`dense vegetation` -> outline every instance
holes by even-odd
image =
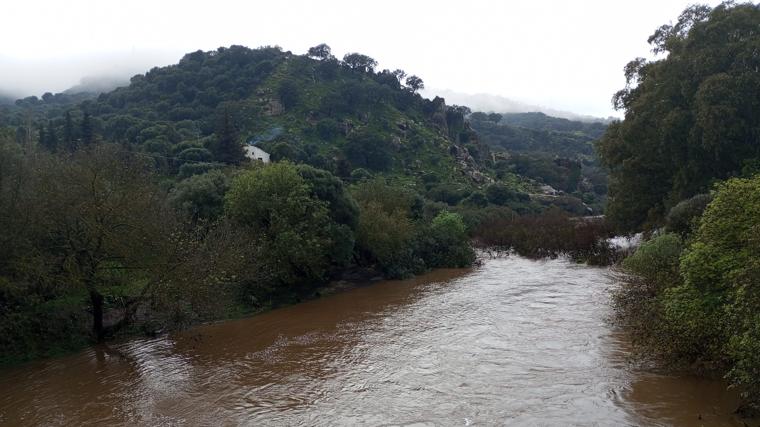
[[[757,53],[759,9],[751,4],[734,5],[727,2],[713,9],[703,6],[693,6],[684,11],[675,24],[660,27],[649,39],[655,52],[667,55],[663,59],[648,61],[638,57],[624,68],[628,86],[616,94],[614,100],[616,106],[625,111],[625,120],[612,124],[597,146],[603,163],[609,167],[611,176],[607,216],[622,231],[633,231],[643,227],[650,228],[662,225],[669,210],[682,200],[707,191],[716,181],[739,176],[748,177],[760,171],[760,99],[757,95],[760,91],[760,58]]]
[[[602,135],[607,125],[601,122],[589,123],[551,117],[538,113],[516,113],[506,114],[474,112],[469,117],[472,128],[477,132],[483,145],[488,146],[493,153],[494,165],[497,175],[512,173],[533,180],[539,184],[548,185],[551,189],[544,187],[538,191],[555,196],[557,191],[568,199],[572,198],[581,201],[595,213],[601,213],[604,207],[607,190],[607,173],[601,168],[595,155],[593,141]]]
[[[358,183],[348,188],[330,172],[288,162],[217,169],[184,180],[170,190],[160,184],[160,171],[153,160],[113,143],[99,143],[68,153],[49,153],[44,148],[22,147],[7,132],[0,141],[0,226],[3,230],[0,263],[0,360],[5,362],[72,348],[90,340],[140,328],[145,331],[264,308],[273,302],[286,301],[311,292],[349,268],[379,269],[389,277],[399,277],[441,266],[461,267],[470,265],[475,258],[461,216],[443,210],[430,219],[420,214],[415,193],[377,180]]]
[[[0,108],[0,229],[4,230],[0,258],[0,361],[7,362],[54,353],[123,333],[145,332],[254,311],[313,295],[327,282],[345,277],[402,277],[439,267],[469,267],[476,258],[469,240],[498,219],[537,214],[551,207],[583,215],[588,209],[574,196],[534,197],[541,183],[498,165],[467,122],[468,108],[446,105],[443,99],[425,100],[416,93],[425,83],[400,71],[374,71],[377,62],[363,54],[349,54],[339,61],[321,44],[302,57],[271,47],[252,49],[238,46],[188,54],[177,64],[133,77],[129,85],[101,95],[67,93],[26,98]],[[253,144],[269,152],[274,163],[266,165],[247,159],[244,145]]]
[[[738,386],[747,400],[743,410],[760,409],[760,292],[760,175],[756,165],[760,156],[760,119],[759,34],[760,10],[755,5],[724,3],[713,9],[698,5],[685,10],[676,24],[660,27],[650,39],[655,51],[668,53],[667,58],[652,62],[634,61],[625,68],[629,86],[614,97],[626,113],[624,121],[612,124],[599,145],[601,156],[612,172],[608,215],[618,230],[654,229],[651,238],[622,263],[623,283],[615,298],[621,320],[628,326],[641,350],[676,365],[723,373],[732,384]]]

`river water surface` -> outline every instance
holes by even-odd
[[[152,339],[138,339],[91,349],[72,356],[30,363],[0,372],[0,425],[453,425],[602,425],[743,426],[732,414],[739,402],[735,394],[726,392],[724,383],[685,376],[654,374],[633,369],[628,362],[625,339],[609,323],[609,290],[613,285],[605,269],[587,267],[560,260],[534,261],[513,257],[488,260],[475,270],[441,270],[411,280],[382,282],[245,319],[201,326],[184,332]]]

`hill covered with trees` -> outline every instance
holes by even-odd
[[[124,333],[149,332],[199,321],[247,313],[313,296],[328,282],[346,277],[404,277],[433,268],[469,266],[475,260],[471,239],[488,233],[489,223],[511,226],[498,242],[513,246],[534,237],[518,231],[518,217],[548,211],[547,219],[557,232],[575,229],[567,215],[589,212],[577,196],[540,195],[541,182],[499,165],[467,121],[468,109],[420,97],[423,80],[402,71],[376,70],[376,60],[355,52],[338,61],[326,45],[317,45],[305,55],[295,55],[274,46],[252,49],[240,46],[188,53],[177,64],[134,76],[128,85],[106,93],[49,93],[0,106],[0,230],[0,308],[0,363],[55,353]],[[570,252],[581,259],[597,248],[594,232],[572,233],[581,244],[555,242],[551,254]],[[246,158],[244,147],[253,144],[269,153],[274,163],[264,164]],[[532,241],[524,246],[525,253],[546,253]]]
[[[491,113],[475,112],[467,116],[473,129],[478,133],[481,143],[489,147],[496,161],[494,168],[501,173],[508,171],[531,179],[578,198],[599,213],[603,210],[607,191],[607,173],[600,165],[595,154],[593,142],[603,134],[607,125],[601,122],[582,122],[548,116],[542,113]]]

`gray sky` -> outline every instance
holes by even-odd
[[[295,53],[304,53],[309,47],[325,41],[338,57],[351,50],[367,54],[380,61],[380,68],[402,68],[423,78],[428,88],[499,95],[527,103],[596,116],[614,115],[610,102],[611,95],[625,84],[621,68],[636,56],[651,56],[646,40],[656,27],[674,20],[690,2],[684,0],[494,1],[474,0],[460,1],[358,1],[319,0],[305,1],[178,1],[170,0],[90,1],[78,0],[56,1],[25,0],[4,2],[0,30],[0,91],[23,95],[62,91],[78,83],[83,76],[123,76],[145,71],[151,67],[176,63],[183,53],[199,49],[208,50],[233,44],[250,46],[278,45]]]

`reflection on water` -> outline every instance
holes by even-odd
[[[604,270],[560,261],[533,261],[513,258],[490,260],[474,271],[442,270],[412,280],[384,282],[242,320],[207,325],[156,339],[138,339],[107,347],[97,347],[69,357],[33,363],[0,372],[0,425],[100,425],[104,424],[187,425],[412,425],[613,425],[742,426],[731,414],[739,402],[720,382],[631,371],[627,363],[624,341],[607,323],[609,280]]]

